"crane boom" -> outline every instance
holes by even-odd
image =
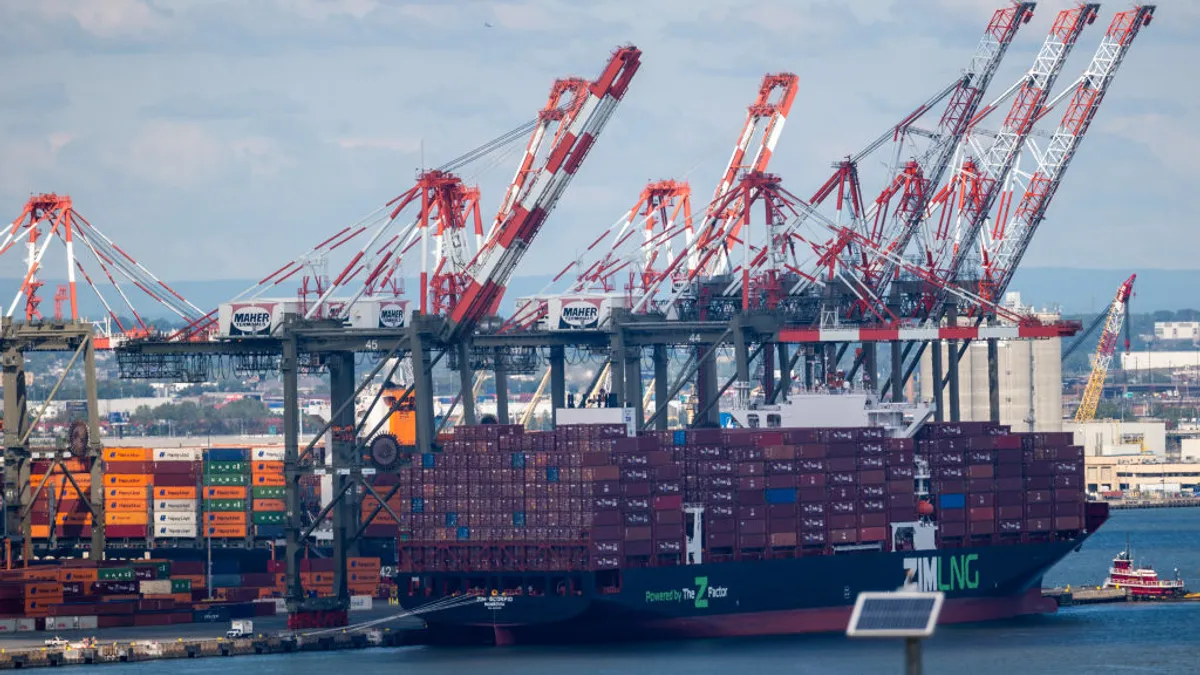
[[[1082,78],[1077,83],[1067,108],[1045,151],[1038,158],[1038,168],[1031,178],[1011,220],[996,218],[990,238],[984,241],[979,295],[993,299],[1001,296],[1008,286],[1038,226],[1042,221],[1068,167],[1087,131],[1120,65],[1141,28],[1149,24],[1155,9],[1155,5],[1142,5],[1131,10],[1116,14]]]
[[[568,112],[541,169],[521,179],[525,183],[516,197],[501,207],[503,215],[485,244],[466,271],[466,288],[449,315],[444,337],[455,339],[472,330],[479,320],[494,310],[503,295],[508,280],[581,164],[590,148],[621,100],[640,64],[640,50],[632,46],[619,48],[612,56],[600,77],[586,86],[583,101]]]
[[[1108,313],[1108,317],[1100,338],[1093,362],[1093,367],[1074,421],[1078,423],[1088,422],[1094,419],[1097,407],[1101,397],[1108,370],[1116,350],[1119,336],[1134,282],[1137,274],[1130,276],[1119,288]]]
[[[930,239],[932,244],[927,252],[927,263],[933,271],[944,279],[955,279],[964,261],[973,251],[978,234],[1002,189],[1005,180],[1015,163],[1046,103],[1053,85],[1084,28],[1094,22],[1099,9],[1099,3],[1089,3],[1059,12],[1031,68],[1024,77],[1001,128],[987,149],[977,161],[966,164],[958,179],[974,184],[973,198],[959,200],[967,222],[964,230],[957,237],[945,227],[939,227]],[[926,223],[933,225],[933,219],[927,219]]]

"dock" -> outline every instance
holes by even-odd
[[[267,636],[243,639],[212,638],[199,640],[118,642],[102,644],[92,648],[73,648],[63,649],[41,648],[8,649],[0,650],[0,670],[73,665],[92,665],[112,663],[128,663],[172,659],[244,656],[316,651],[351,650],[401,646],[421,643],[422,638],[420,630],[384,630],[326,634],[315,636]]]
[[[1115,603],[1129,601],[1127,589],[1090,587],[1069,587],[1049,588],[1042,590],[1043,597],[1054,598],[1060,607],[1065,607],[1077,605]]]
[[[1200,498],[1196,497],[1190,497],[1188,498],[1175,498],[1175,500],[1114,500],[1107,502],[1112,509],[1121,508],[1177,508],[1200,507]]]

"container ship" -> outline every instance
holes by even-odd
[[[742,428],[634,432],[631,423],[562,424],[553,432],[525,432],[520,426],[484,425],[457,428],[437,452],[413,456],[411,465],[375,479],[397,522],[371,526],[398,533],[396,581],[401,606],[421,614],[434,641],[510,643],[739,636],[844,630],[858,592],[911,588],[946,592],[943,623],[982,621],[1055,611],[1057,604],[1040,596],[1045,572],[1084,542],[1108,517],[1106,504],[1086,502],[1083,490],[1083,452],[1068,433],[1015,433],[1007,426],[984,423],[926,423],[927,415],[857,395],[796,397],[788,407],[734,413]],[[615,411],[559,410],[560,422]],[[788,424],[800,418],[824,420],[824,426]],[[378,503],[367,497],[363,512],[378,511]]]

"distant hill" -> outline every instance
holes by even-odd
[[[1021,292],[1023,303],[1037,307],[1061,307],[1066,314],[1095,314],[1110,302],[1119,284],[1133,272],[1139,273],[1131,306],[1134,312],[1200,308],[1200,270],[1114,270],[1059,268],[1023,268],[1017,274],[1010,289]],[[234,297],[256,282],[248,280],[170,281],[173,288],[198,307],[207,311]],[[553,278],[548,275],[516,276],[510,283],[501,308],[502,313],[510,312],[515,298],[538,293]],[[80,312],[89,317],[99,317],[105,311],[93,292],[80,282]],[[147,318],[173,318],[169,312],[152,306],[150,300],[143,300],[138,291],[130,289],[129,293],[139,311],[145,311]],[[20,283],[19,279],[0,279],[0,300],[6,309]],[[52,316],[54,291],[59,281],[47,281],[42,290],[42,314]],[[270,294],[275,297],[290,296],[295,289]],[[417,287],[414,279],[407,282],[409,288]],[[114,293],[109,302],[121,302]]]

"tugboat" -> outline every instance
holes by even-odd
[[[1105,581],[1104,588],[1126,589],[1131,600],[1143,600],[1172,599],[1182,597],[1186,594],[1184,583],[1178,576],[1178,570],[1175,571],[1175,578],[1168,580],[1159,579],[1158,574],[1151,566],[1136,567],[1128,543],[1125,549],[1115,557],[1108,577]]]

